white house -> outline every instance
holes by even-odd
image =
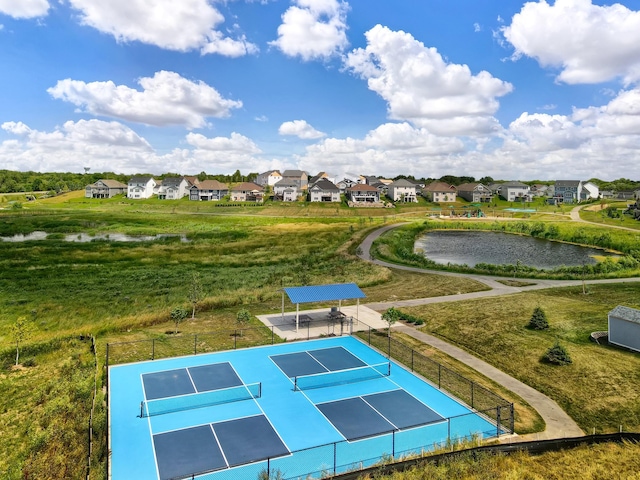
[[[278,170],[272,170],[265,172],[258,175],[255,182],[257,184],[264,187],[267,186],[272,186],[283,178]]]
[[[581,193],[581,200],[585,200],[596,199],[600,198],[599,187],[593,183],[589,181],[582,184],[583,189]]]
[[[116,195],[127,193],[128,186],[116,180],[106,179],[100,179],[93,184],[87,185],[85,189],[85,198],[111,198]]]
[[[396,202],[401,201],[406,203],[411,202],[417,202],[416,185],[413,183],[405,179],[398,179],[387,186],[387,196]],[[455,188],[453,192],[455,196]]]
[[[297,201],[298,197],[302,194],[298,182],[288,179],[284,178],[273,186],[274,198],[275,200],[290,201]]]
[[[635,309],[623,306],[617,306],[608,313],[608,339],[609,343],[627,348],[640,353],[640,310]]]
[[[189,191],[190,183],[183,177],[168,177],[163,179],[161,184],[158,189],[158,199],[177,200],[189,195]]]
[[[309,188],[310,202],[340,202],[340,189],[333,183],[326,179],[320,179]]]
[[[131,199],[142,199],[149,198],[153,195],[155,186],[157,185],[156,181],[152,177],[144,176],[133,176],[128,182],[127,197]]]
[[[523,183],[516,181],[509,181],[501,184],[499,190],[499,196],[508,201],[519,201],[532,202],[532,196],[530,192],[530,187]]]
[[[380,194],[379,190],[375,187],[369,185],[363,184],[358,184],[353,186],[346,189],[346,194],[348,199],[352,202],[356,204],[376,204],[380,203]]]

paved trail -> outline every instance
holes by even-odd
[[[542,417],[547,425],[544,432],[517,437],[522,441],[527,440],[546,439],[581,436],[584,434],[578,425],[552,399],[467,352],[440,339],[407,326],[397,326],[396,329],[448,354],[517,394],[533,407]],[[536,284],[519,287],[506,286],[498,281],[511,279],[490,276],[437,271],[392,264],[371,258],[370,249],[375,239],[388,230],[400,226],[396,224],[379,228],[367,236],[360,246],[360,259],[386,267],[409,271],[470,278],[482,283],[491,289],[484,291],[436,297],[388,302],[368,303],[366,306],[377,311],[383,311],[391,307],[413,306],[433,303],[450,302],[479,298],[513,294],[531,290],[583,285],[582,280],[531,280]],[[625,279],[599,280],[586,280],[586,284],[638,282],[640,277]],[[574,209],[571,213],[578,216],[578,210]]]

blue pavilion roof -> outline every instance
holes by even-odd
[[[283,289],[287,294],[292,303],[304,303],[343,300],[350,299],[365,298],[366,296],[358,286],[354,283],[348,283],[344,284],[337,284],[295,287],[286,287]]]

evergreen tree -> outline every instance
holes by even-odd
[[[541,307],[537,306],[534,310],[532,315],[527,326],[532,329],[537,330],[545,330],[549,329],[549,325],[546,314]]]

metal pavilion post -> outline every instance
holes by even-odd
[[[296,334],[298,333],[299,323],[299,303],[296,303]]]

